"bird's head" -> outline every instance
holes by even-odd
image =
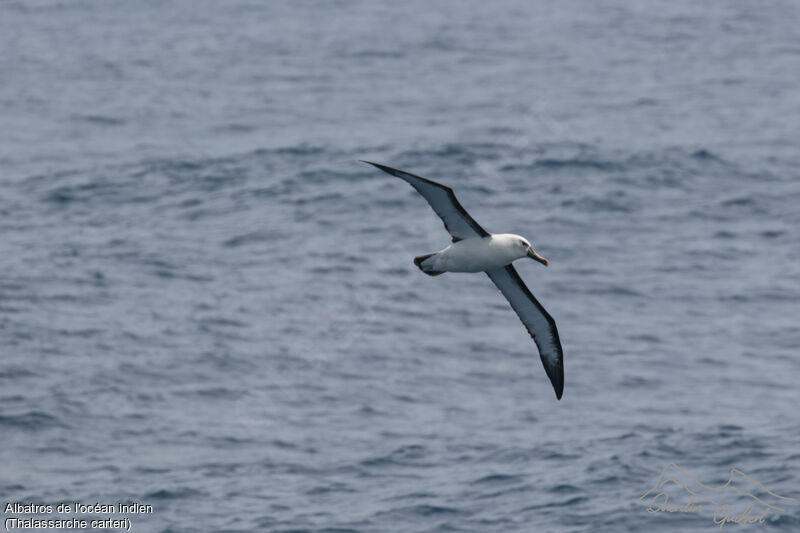
[[[522,256],[526,256],[538,262],[539,262],[545,266],[549,266],[549,261],[544,257],[534,250],[532,246],[525,238],[519,237],[517,242],[517,246],[518,246],[522,254]]]

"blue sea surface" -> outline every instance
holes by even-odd
[[[800,4],[793,2],[496,1],[316,2],[19,0],[0,5],[0,503],[152,504],[154,512],[128,516],[135,532],[713,532],[718,507],[757,501],[752,516],[769,506],[763,522],[724,525],[723,531],[800,531],[800,90]],[[552,266],[520,260],[519,273],[557,322],[565,354],[565,397],[557,402],[533,342],[501,294],[484,274],[423,275],[411,258],[443,248],[450,238],[425,201],[407,184],[359,162],[377,161],[444,182],[487,231],[523,234]],[[648,493],[665,468],[679,479],[665,490],[672,506],[688,502],[690,489],[716,500],[701,511],[653,511]],[[741,491],[708,491],[730,479]]]

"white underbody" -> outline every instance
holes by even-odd
[[[526,252],[517,243],[521,237],[511,234],[500,234],[487,237],[465,239],[454,243],[423,261],[420,266],[425,270],[444,272],[481,272],[503,267],[510,264],[515,260],[525,256]]]

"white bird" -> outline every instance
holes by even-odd
[[[492,234],[483,229],[458,202],[451,188],[419,176],[368,161],[362,161],[406,181],[424,197],[443,222],[445,227],[452,237],[452,244],[438,252],[415,257],[414,262],[425,274],[435,276],[448,272],[486,272],[514,309],[538,347],[542,362],[558,399],[562,397],[564,380],[563,353],[555,321],[540,304],[526,286],[511,263],[516,259],[528,257],[548,267],[549,262],[532,248],[531,244],[523,237],[512,234]]]

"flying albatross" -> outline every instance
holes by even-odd
[[[383,171],[406,181],[423,196],[443,222],[446,229],[452,237],[452,244],[438,252],[415,257],[414,262],[418,268],[432,277],[448,272],[485,272],[506,298],[523,323],[536,344],[546,372],[554,388],[557,399],[562,397],[564,379],[563,354],[555,321],[536,299],[523,282],[512,263],[516,259],[528,257],[548,267],[548,260],[535,251],[525,238],[512,234],[492,234],[483,229],[460,204],[451,188],[419,176],[368,161],[361,161],[372,165]]]

